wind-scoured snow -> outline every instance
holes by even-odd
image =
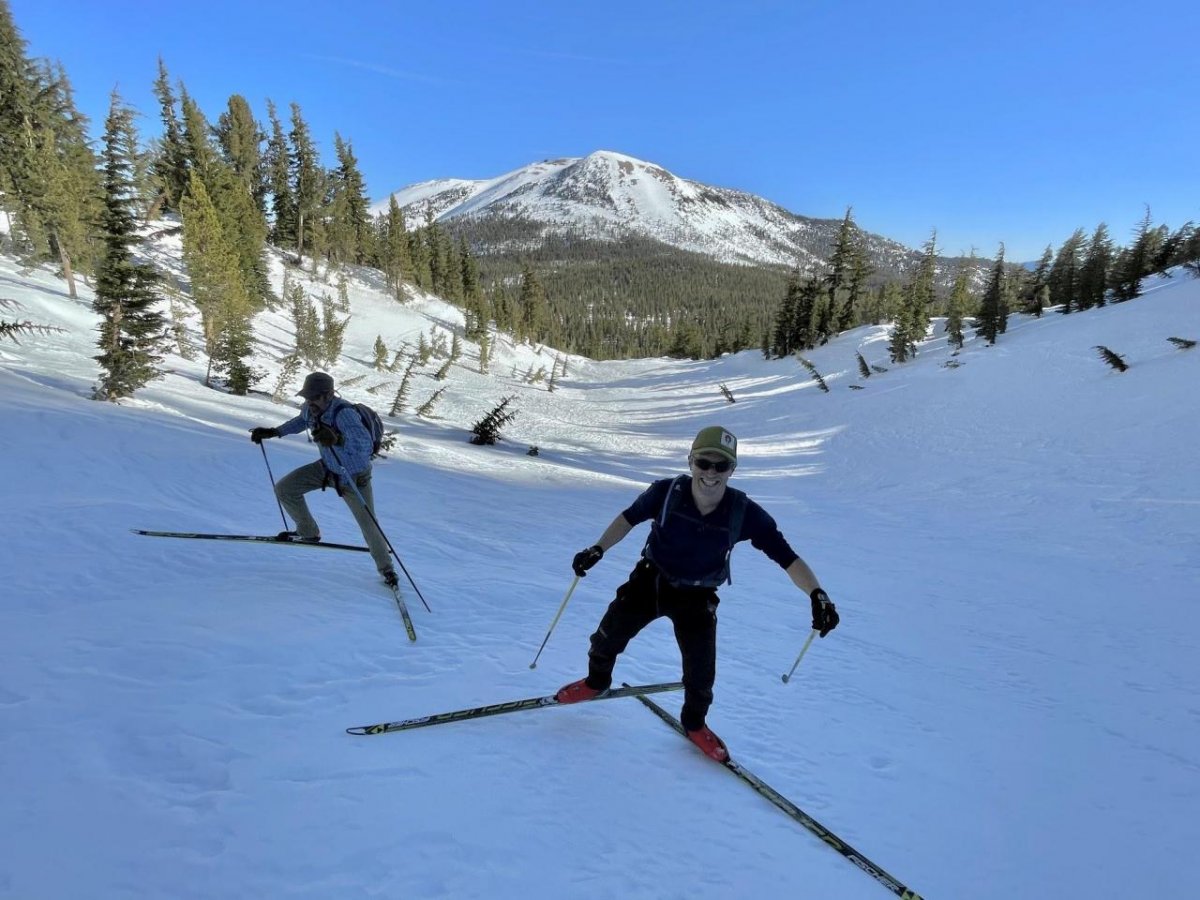
[[[0,718],[0,896],[19,898],[225,897],[604,898],[886,898],[888,891],[694,749],[633,700],[542,710],[377,737],[349,737],[344,728],[547,693],[585,673],[588,638],[646,537],[643,524],[579,583],[534,671],[528,667],[572,581],[570,562],[653,479],[681,472],[697,428],[721,422],[742,439],[734,482],[765,506],[838,604],[843,624],[810,650],[788,685],[781,681],[809,632],[809,604],[777,567],[743,543],[722,596],[716,699],[708,721],[737,759],[866,856],[928,898],[1194,897],[1200,787],[1200,484],[1197,350],[1177,350],[1167,337],[1200,338],[1200,282],[1180,276],[1150,282],[1142,299],[1068,316],[1015,317],[995,347],[973,341],[953,358],[937,328],[910,364],[888,363],[886,328],[857,328],[808,355],[831,389],[824,394],[798,363],[749,352],[712,361],[568,359],[554,393],[524,377],[555,358],[554,350],[499,339],[490,375],[479,375],[474,344],[442,383],[424,366],[405,414],[384,418],[399,438],[373,479],[380,521],[433,610],[428,614],[402,580],[419,639],[412,644],[365,554],[136,537],[129,528],[274,534],[282,525],[261,451],[247,440],[251,426],[284,422],[296,407],[204,388],[202,359],[166,358],[167,375],[119,406],[91,401],[97,317],[52,274],[0,258],[0,296],[22,304],[0,315],[66,329],[0,343],[3,480]],[[352,320],[335,374],[348,398],[387,412],[400,375],[370,369],[377,334],[393,348],[462,325],[456,309],[424,294],[398,305],[366,271],[349,281]],[[618,661],[617,679],[646,683],[679,678],[679,655],[668,624],[653,623]],[[265,312],[255,322],[269,394],[292,336],[286,316]],[[519,413],[495,448],[468,444],[469,425],[510,394]],[[357,528],[330,491],[311,498],[326,540],[358,542]],[[264,444],[275,479],[317,455],[302,436]],[[651,206],[664,190],[642,169],[629,201]],[[1131,365],[1120,375],[1100,361],[1094,346],[1108,345]],[[445,386],[432,420],[411,409]],[[178,267],[176,246],[159,241],[158,262]],[[855,352],[889,371],[860,377]],[[336,288],[301,279],[315,295]]]

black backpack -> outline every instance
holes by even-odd
[[[351,403],[343,399],[342,402],[357,412],[364,427],[370,435],[372,440],[372,458],[380,456],[385,430],[381,417],[373,408],[364,403]],[[337,413],[332,417],[336,421]]]

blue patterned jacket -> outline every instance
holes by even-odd
[[[359,475],[371,468],[372,437],[355,408],[343,398],[335,397],[332,403],[319,417],[319,421],[331,426],[343,436],[343,445],[330,447],[320,446],[320,456],[328,472],[341,477]],[[305,403],[300,414],[277,427],[281,435],[297,434],[315,428],[318,421],[310,416],[309,404]]]

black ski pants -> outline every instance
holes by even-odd
[[[682,660],[682,677],[685,693],[680,719],[685,729],[695,730],[704,726],[707,712],[712,702],[716,668],[716,636],[718,596],[714,588],[674,588],[652,563],[644,559],[635,567],[626,583],[619,587],[598,628],[591,638],[587,685],[599,691],[610,687],[616,659],[632,638],[653,621],[664,616],[671,620]]]

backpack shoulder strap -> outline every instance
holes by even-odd
[[[733,500],[729,525],[729,544],[731,552],[740,539],[748,502],[748,496],[743,492],[734,490]]]
[[[347,407],[353,405],[340,396],[335,396],[328,407],[325,412],[334,428],[336,429],[338,416]]]
[[[677,506],[679,501],[680,485],[683,479],[688,476],[680,475],[674,478],[668,488],[658,520],[659,527],[664,527],[667,519],[670,514]]]

